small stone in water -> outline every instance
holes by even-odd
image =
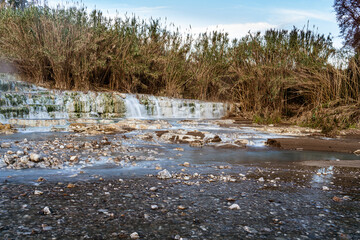
[[[183,165],[185,167],[190,167],[190,163],[188,162],[184,162]]]
[[[67,188],[74,188],[75,186],[75,184],[69,183],[67,186]]]
[[[257,180],[260,182],[264,182],[265,181],[263,177],[261,177]]]
[[[41,177],[39,177],[37,181],[37,182],[41,182],[45,181],[45,178]]]
[[[323,185],[322,190],[326,191],[330,190],[329,187],[325,186],[324,187]]]
[[[159,207],[156,205],[151,205],[151,209],[154,210],[158,209]]]

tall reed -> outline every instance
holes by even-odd
[[[14,65],[22,77],[29,81],[59,89],[92,90],[103,90],[150,94],[210,100],[231,101],[237,103],[240,112],[249,112],[263,118],[285,118],[301,116],[302,112],[321,108],[325,105],[334,102],[345,104],[359,104],[360,96],[359,57],[354,55],[346,59],[339,50],[335,50],[330,36],[325,36],[307,28],[288,31],[271,29],[263,33],[250,33],[240,39],[230,40],[227,33],[218,31],[203,33],[197,36],[181,34],[174,26],[170,28],[159,20],[151,19],[147,21],[132,17],[110,19],[104,16],[101,11],[95,10],[88,15],[86,8],[54,8],[31,6],[22,10],[3,7],[0,11],[0,58]],[[329,62],[335,59],[347,62],[347,66],[337,67]]]

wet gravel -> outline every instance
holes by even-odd
[[[316,182],[316,176],[325,179],[330,176],[325,172],[316,172],[316,168],[301,168],[291,165],[275,168],[271,166],[253,166],[215,166],[210,170],[194,176],[193,172],[200,171],[196,167],[173,173],[173,178],[165,180],[158,179],[156,175],[120,178],[109,178],[98,176],[88,177],[86,181],[78,180],[59,182],[41,179],[25,184],[17,183],[10,178],[0,184],[1,199],[0,204],[0,239],[131,239],[132,233],[136,232],[141,239],[360,239],[360,196],[359,173],[351,169],[341,168],[331,170],[331,181]],[[232,204],[237,204],[239,209],[229,209]]]

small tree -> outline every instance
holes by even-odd
[[[345,39],[345,44],[354,48],[358,54],[360,51],[360,0],[335,0],[334,5],[340,29],[341,34]]]

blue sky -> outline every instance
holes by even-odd
[[[251,0],[224,0],[220,1],[208,0],[167,0],[124,0],[120,1],[106,0],[99,1],[89,0],[82,0],[82,3],[90,10],[95,8],[101,10],[108,16],[121,16],[134,14],[139,17],[148,19],[149,17],[165,19],[169,23],[173,23],[180,28],[182,32],[186,32],[190,31],[196,34],[205,31],[220,30],[224,30],[229,33],[231,38],[244,36],[249,31],[254,32],[259,31],[263,31],[270,28],[290,29],[294,26],[302,29],[309,22],[309,26],[312,30],[314,25],[319,33],[330,34],[334,37],[334,44],[337,48],[342,46],[342,40],[339,36],[339,31],[333,6],[333,0]],[[49,5],[66,4],[66,1],[56,0],[48,0]]]

